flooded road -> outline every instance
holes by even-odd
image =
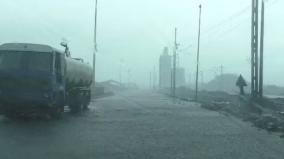
[[[16,121],[0,117],[0,159],[16,159],[20,158],[35,159],[95,159],[149,159],[186,159],[190,158],[199,159],[210,159],[214,158],[219,159],[248,159],[281,159],[284,155],[284,141],[277,136],[255,128],[249,124],[232,117],[200,108],[198,104],[178,101],[174,105],[172,100],[159,94],[148,91],[141,91],[137,92],[127,92],[110,97],[99,99],[92,103],[90,111],[84,112],[78,115],[72,115],[65,112],[61,120],[41,121]]]

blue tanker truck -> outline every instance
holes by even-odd
[[[0,46],[0,111],[8,117],[38,112],[43,112],[55,117],[59,117],[64,110],[64,106],[68,106],[72,112],[79,112],[82,110],[87,109],[91,99],[91,88],[93,73],[92,68],[81,59],[71,58],[69,50],[67,45],[62,43],[65,48],[65,51],[60,51],[47,45],[22,43],[7,43]]]

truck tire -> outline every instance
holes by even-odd
[[[50,113],[49,113],[51,117],[57,119],[61,118],[62,114],[64,110],[64,109],[65,108],[61,107],[55,106],[57,107],[50,108]]]
[[[88,110],[88,107],[91,101],[91,97],[90,92],[89,90],[88,92],[84,94],[84,98],[83,103],[84,103],[83,106],[83,110]]]
[[[70,104],[69,105],[71,106],[69,106],[72,113],[79,113],[81,112],[83,107],[82,104],[83,106],[82,100],[82,96],[79,92],[76,96],[75,94],[72,99]]]
[[[63,112],[64,112],[65,98],[64,93],[61,92],[57,94],[56,97],[55,103],[53,107],[51,108],[50,109],[50,114],[52,118],[56,118],[57,119],[61,117]]]

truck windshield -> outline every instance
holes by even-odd
[[[52,54],[48,53],[34,52],[14,52],[8,51],[10,52],[0,52],[0,69],[18,69],[25,68],[28,70],[47,71],[51,71],[52,58]]]
[[[17,69],[21,68],[22,58],[23,53],[17,52],[0,52],[0,69]]]
[[[28,70],[32,70],[45,71],[51,71],[52,58],[52,54],[50,53],[42,53],[36,52],[32,52],[28,54],[27,59]]]

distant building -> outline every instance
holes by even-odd
[[[171,59],[172,59],[170,55],[169,54],[169,50],[166,46],[163,51],[163,53],[160,57],[159,64],[159,87],[162,88],[170,88],[171,86],[171,63],[172,65]]]

